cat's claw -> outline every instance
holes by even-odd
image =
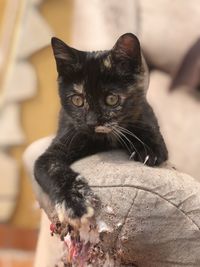
[[[132,153],[129,158],[129,160],[130,160],[135,157],[136,152],[135,151],[133,152]]]
[[[143,165],[151,166],[155,166],[159,164],[160,160],[162,163],[162,157],[159,157],[155,155],[155,154],[151,152],[147,154],[146,151],[142,152],[144,151],[141,151],[137,152],[133,152],[129,158],[130,160],[132,159],[136,161],[138,161],[142,163],[143,163]]]
[[[158,158],[157,157],[156,155],[154,159],[154,164],[156,164]]]
[[[145,165],[149,159],[149,155],[148,154],[145,158],[144,162],[142,163]]]
[[[144,163],[143,161],[143,165],[148,165],[152,166],[156,165],[157,159],[156,155],[155,157],[152,157],[152,160],[148,154],[145,158]],[[148,164],[148,160],[151,160],[152,162],[152,164]]]

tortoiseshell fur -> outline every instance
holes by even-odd
[[[61,102],[61,109],[57,134],[49,148],[36,160],[34,171],[36,180],[42,188],[49,196],[50,200],[54,203],[61,221],[66,217],[73,225],[73,220],[79,220],[84,216],[92,217],[92,209],[95,205],[95,197],[87,182],[80,174],[74,172],[70,167],[71,164],[81,158],[98,152],[116,149],[125,149],[132,159],[146,164],[150,166],[158,165],[167,159],[167,150],[159,129],[158,123],[153,111],[146,99],[146,91],[148,75],[141,54],[139,40],[132,34],[128,33],[120,37],[113,48],[109,51],[91,52],[87,52],[79,51],[70,47],[60,40],[56,38],[52,38],[52,45],[57,66],[58,76],[59,93]],[[111,107],[105,103],[105,98],[110,94],[114,94],[119,96],[120,102],[117,106]],[[80,107],[73,105],[70,97],[75,94],[77,94],[84,98],[84,105]],[[107,132],[101,132],[94,130],[100,125]]]

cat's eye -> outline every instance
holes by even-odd
[[[73,95],[71,98],[72,103],[76,106],[78,107],[82,107],[84,103],[84,100],[82,96],[80,95]]]
[[[120,100],[118,95],[111,94],[107,96],[105,100],[107,105],[111,106],[115,106],[119,104],[119,100]]]

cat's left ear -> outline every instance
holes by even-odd
[[[112,51],[114,57],[119,60],[122,59],[127,59],[132,60],[136,63],[140,65],[142,60],[141,55],[141,51],[140,44],[138,39],[134,34],[130,33],[126,33],[119,38],[111,51]]]
[[[81,51],[79,51],[71,47],[66,44],[61,40],[55,37],[54,36],[51,40],[51,43],[54,55],[56,61],[57,69],[58,73],[62,73],[67,71],[67,70],[75,68],[80,61]]]

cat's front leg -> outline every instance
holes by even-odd
[[[135,148],[130,157],[130,159],[133,159],[142,163],[145,165],[152,166],[158,166],[167,160],[168,156],[167,150],[164,142],[162,138],[160,138],[159,142],[155,141],[157,140],[157,136],[154,138],[150,137],[152,138],[142,139],[145,140],[141,142],[137,141],[134,140],[134,146]],[[155,134],[158,135],[158,134],[159,133]]]
[[[84,139],[78,139],[82,141],[79,141],[74,142],[70,149],[58,141],[53,143],[44,154],[43,154],[36,160],[34,170],[35,178],[46,194],[48,195],[50,200],[53,205],[58,218],[61,223],[68,223],[74,227],[78,228],[83,221],[91,218],[94,214],[94,210],[98,204],[98,199],[93,192],[84,178],[80,174],[75,172],[70,168],[70,164],[76,160],[82,157],[92,153],[90,144],[88,147]]]
[[[131,123],[126,131],[126,136],[130,139],[134,146],[134,150],[131,156],[134,160],[141,162],[146,165],[151,166],[157,166],[161,164],[168,159],[168,152],[163,138],[159,128],[158,122],[153,110],[147,102],[143,102],[143,112],[136,123]]]
[[[59,220],[61,223],[65,222],[76,228],[80,227],[82,223],[85,223],[93,217],[96,209],[99,203],[99,199],[97,197],[93,192],[85,179],[81,174],[77,174],[71,186],[65,193],[62,198],[57,198],[55,207]]]
[[[146,129],[138,130],[132,130],[134,136],[127,136],[131,141],[133,144],[134,148],[130,158],[149,166],[157,166],[161,164],[167,160],[168,158],[168,152],[163,138],[160,132],[158,127],[146,127]]]
[[[129,139],[129,147],[132,143],[131,148],[132,152],[129,159],[133,159],[142,163],[149,166],[157,166],[161,164],[167,160],[168,158],[168,152],[163,138],[160,132],[159,127],[155,118],[154,116],[154,120],[149,120],[149,122],[146,121],[145,123],[135,125],[132,127],[128,128],[124,134],[126,134],[126,138]]]

